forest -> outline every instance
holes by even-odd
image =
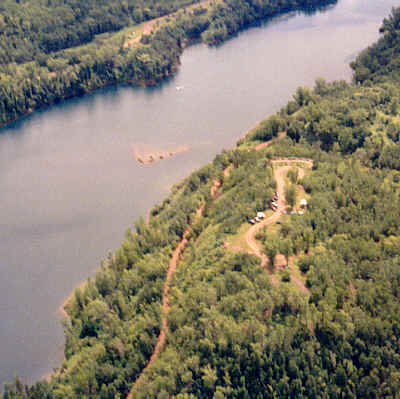
[[[120,398],[214,398],[397,398],[400,390],[400,85],[397,64],[400,39],[400,9],[394,9],[382,24],[380,41],[361,53],[353,63],[354,83],[318,81],[313,88],[299,87],[290,102],[276,114],[267,118],[240,140],[235,149],[223,152],[177,185],[163,202],[152,209],[148,218],[138,220],[116,252],[109,255],[85,286],[77,289],[66,307],[69,317],[64,322],[66,340],[64,361],[48,381],[44,380],[28,386],[18,379],[6,386],[3,399]],[[246,239],[253,228],[247,221],[262,210],[272,223],[259,224],[255,238],[262,253],[258,255]],[[286,200],[286,212],[275,213],[270,208],[272,198],[277,198],[279,212],[283,195]],[[172,277],[167,275],[176,248],[180,248],[178,265]],[[162,330],[166,335],[164,344],[147,368]],[[280,189],[276,175],[284,169],[284,194],[276,195]],[[168,310],[164,308],[165,284],[169,277]],[[307,208],[299,212],[301,199],[307,199]]]
[[[247,26],[266,21],[279,14],[295,10],[313,12],[319,8],[336,2],[338,0],[262,0],[258,1],[236,0],[215,0],[191,10],[183,8],[197,2],[190,0],[154,0],[150,2],[141,0],[92,0],[88,1],[68,0],[5,0],[0,3],[0,127],[43,106],[50,106],[71,97],[81,96],[101,87],[123,83],[139,85],[153,85],[168,77],[176,70],[184,47],[192,41],[201,40],[210,45],[216,45]],[[144,23],[165,16],[150,34],[140,34]],[[141,39],[130,42],[132,35]]]

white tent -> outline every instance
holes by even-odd
[[[307,205],[307,200],[306,199],[302,199],[300,202],[300,206],[302,207],[306,207]]]

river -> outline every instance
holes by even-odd
[[[74,287],[91,275],[110,249],[115,249],[123,238],[124,231],[166,195],[170,187],[196,168],[209,161],[224,148],[231,148],[239,137],[258,121],[287,103],[298,86],[311,84],[320,76],[330,80],[352,78],[348,64],[359,51],[377,39],[379,25],[395,3],[388,0],[340,0],[337,5],[313,15],[291,14],[259,27],[252,28],[216,48],[209,48],[199,44],[186,49],[182,58],[182,64],[175,77],[158,87],[149,89],[125,87],[111,88],[43,110],[0,131],[0,182],[1,192],[0,221],[0,386],[18,375],[27,383],[31,383],[61,364],[64,341],[59,306]],[[132,146],[136,144],[156,149],[172,148],[182,144],[190,146],[189,151],[150,165],[140,165],[135,159]]]

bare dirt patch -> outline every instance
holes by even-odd
[[[154,19],[147,22],[142,25],[143,26],[137,29],[139,30],[134,31],[131,35],[125,42],[123,45],[123,48],[130,48],[137,44],[141,41],[143,35],[149,35],[153,30],[156,24],[157,23],[161,22],[164,17]]]
[[[357,289],[352,281],[350,281],[349,284],[350,291],[353,297],[355,297],[357,294]]]
[[[185,8],[179,10],[175,12],[162,17],[156,18],[146,22],[139,28],[133,32],[131,36],[127,38],[127,39],[123,45],[123,48],[130,48],[134,46],[139,43],[144,35],[148,35],[152,33],[156,28],[160,26],[162,22],[166,20],[168,17],[172,17],[176,15],[182,10],[187,11],[191,11],[197,8],[203,7],[207,9],[214,3],[215,3],[221,0],[206,0],[198,3],[193,4]]]
[[[261,143],[256,146],[255,149],[257,151],[267,147],[281,140],[285,137],[286,137],[286,131],[282,132],[277,136],[277,137],[266,142]]]
[[[269,260],[267,256],[263,252],[258,242],[255,237],[256,237],[257,232],[267,226],[277,222],[281,217],[286,207],[286,204],[284,192],[285,185],[284,184],[284,177],[289,169],[289,166],[274,168],[274,176],[277,183],[278,203],[277,211],[272,215],[261,222],[252,226],[245,234],[245,239],[251,253],[257,256],[261,259],[261,266],[268,274],[274,287],[279,287],[279,281],[268,266]]]
[[[269,265],[269,258],[264,254],[260,245],[256,239],[257,232],[267,226],[277,222],[285,211],[286,210],[285,189],[285,178],[292,164],[301,162],[306,164],[307,166],[312,167],[313,161],[309,159],[304,159],[296,158],[292,159],[286,158],[282,158],[271,161],[274,166],[274,176],[277,184],[278,202],[278,206],[275,213],[261,222],[251,227],[245,234],[245,239],[250,250],[249,252],[261,258],[261,265],[267,272],[271,279],[272,284],[277,288],[279,285],[279,281]],[[308,291],[303,282],[293,273],[290,274],[293,281],[299,288],[302,293],[307,293]],[[284,266],[287,262],[278,256],[276,261],[283,262]],[[304,170],[300,169],[302,171],[298,174],[302,177],[304,176]],[[266,148],[264,146],[260,148]]]

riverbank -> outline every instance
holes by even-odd
[[[337,2],[337,0],[310,0],[301,8],[295,0],[284,0],[279,7],[272,6],[269,1],[263,0],[259,5],[248,8],[249,3],[242,0],[237,3],[223,2],[223,4],[213,1],[205,3],[204,11],[199,10],[201,3],[186,8],[190,11],[175,13],[170,22],[163,24],[157,29],[153,31],[154,21],[148,21],[146,40],[141,40],[142,34],[135,36],[133,45],[124,47],[125,39],[121,41],[118,32],[110,38],[92,42],[86,45],[53,54],[63,66],[56,70],[43,66],[37,70],[36,64],[16,64],[18,83],[12,73],[7,80],[3,80],[4,92],[13,94],[0,97],[0,126],[3,126],[45,106],[50,106],[70,98],[77,97],[107,86],[125,83],[133,83],[137,85],[154,85],[163,81],[175,72],[184,48],[188,44],[201,40],[208,45],[217,45],[225,41],[238,32],[263,21],[269,21],[295,10],[313,12]]]
[[[66,309],[69,303],[74,297],[76,290],[80,289],[81,290],[89,283],[86,281],[84,281],[79,284],[79,285],[72,289],[72,291],[70,293],[58,308],[59,313],[65,318],[69,320],[70,320],[70,317]]]
[[[2,185],[7,188],[3,194],[2,218],[4,235],[14,239],[2,243],[2,249],[8,256],[3,275],[2,320],[12,319],[19,331],[2,330],[2,340],[11,343],[3,352],[1,381],[13,381],[15,375],[25,376],[27,384],[36,381],[37,364],[58,367],[61,363],[52,360],[63,344],[62,327],[55,315],[58,306],[64,299],[58,294],[94,273],[94,267],[100,263],[100,255],[118,246],[124,237],[123,232],[157,203],[161,203],[168,193],[168,188],[195,169],[205,164],[224,148],[233,148],[233,137],[238,137],[257,120],[278,110],[291,96],[299,85],[311,86],[316,76],[325,76],[327,80],[347,78],[346,55],[364,44],[346,43],[341,53],[332,52],[327,60],[318,58],[324,47],[335,48],[330,40],[336,28],[332,25],[345,15],[347,25],[340,29],[354,32],[348,17],[354,5],[346,8],[339,6],[325,14],[313,16],[297,15],[289,21],[249,30],[217,49],[210,49],[203,45],[191,46],[182,59],[182,66],[174,80],[154,89],[133,89],[127,86],[111,89],[57,106],[29,118],[1,136]],[[192,151],[152,167],[139,167],[131,153],[131,143],[148,142],[163,148],[170,142],[179,143],[182,139],[192,147]],[[301,66],[313,58],[312,66],[298,69],[295,78],[287,66],[294,57]],[[368,37],[368,32],[378,31],[367,21],[356,26],[360,29],[358,36]],[[71,234],[54,226],[69,222]],[[40,324],[40,337],[31,327],[32,321]],[[268,49],[280,55],[272,62]],[[34,226],[35,233],[30,236],[14,233],[31,231]],[[177,94],[176,87],[185,85],[185,89]],[[309,40],[316,31],[319,39]],[[60,198],[59,207],[55,207],[55,198]],[[324,75],[327,61],[331,67]],[[34,277],[25,282],[24,275]],[[42,196],[42,191],[55,194]],[[48,263],[58,267],[45,268]],[[157,132],[157,140],[150,139]],[[342,41],[339,35],[334,42]],[[13,315],[6,309],[14,309]]]

